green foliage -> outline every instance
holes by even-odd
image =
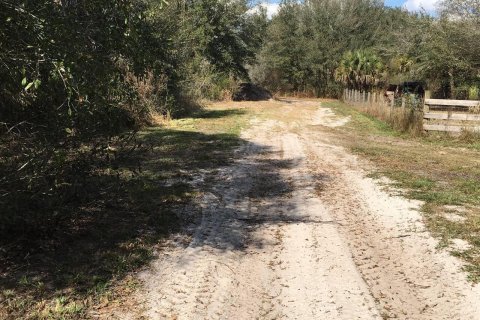
[[[169,90],[183,97],[188,96],[195,99],[202,98],[221,98],[223,91],[232,89],[232,83],[239,79],[244,79],[248,78],[245,67],[254,57],[254,53],[261,44],[261,40],[255,32],[256,26],[262,24],[262,13],[246,15],[248,9],[247,2],[242,0],[236,1],[219,0],[195,1],[172,0],[160,10],[157,1],[149,0],[153,3],[148,12],[149,22],[156,27],[155,33],[164,38],[169,47],[167,59],[172,60],[170,70],[176,81],[176,87]]]
[[[396,21],[396,29],[390,31],[392,38],[383,47],[385,59],[389,62],[389,78],[395,82],[417,80],[426,82],[434,97],[463,99],[468,98],[467,89],[460,92],[457,87],[470,87],[478,84],[480,71],[480,56],[475,48],[479,46],[480,30],[478,23],[472,16],[455,13],[447,5],[457,0],[444,0],[442,4],[438,19],[422,13],[416,15],[391,11]],[[461,1],[464,5],[468,2]],[[469,3],[479,2],[475,0]]]
[[[363,90],[369,90],[374,87],[379,85],[381,80],[385,77],[385,67],[380,58],[374,53],[368,50],[358,50],[353,52],[349,51],[345,53],[336,70],[336,79],[348,87]]]
[[[188,113],[200,98],[220,99],[233,88],[238,79],[247,77],[245,66],[252,60],[262,41],[258,37],[250,36],[254,27],[264,21],[261,14],[245,14],[249,9],[246,1],[209,0],[205,1],[121,0],[86,0],[82,1],[56,0],[0,0],[0,131],[0,208],[0,232],[8,236],[8,230],[27,230],[38,226],[55,225],[67,212],[66,203],[83,203],[86,178],[95,174],[98,166],[108,164],[133,136],[129,134],[120,136],[123,132],[135,130],[149,123],[154,113],[176,116]]]
[[[318,96],[338,96],[342,90],[335,80],[335,72],[345,52],[371,47],[377,43],[382,43],[385,36],[376,24],[383,19],[383,6],[376,1],[365,0],[359,1],[348,0],[340,1],[318,0],[301,3],[290,1],[282,2],[278,13],[269,24],[267,39],[264,46],[258,55],[258,64],[250,71],[253,79],[275,91],[289,91],[309,93]]]
[[[278,14],[268,24],[267,39],[257,57],[257,64],[249,70],[253,79],[274,91],[293,92],[302,92],[319,96],[338,96],[338,91],[333,84],[339,84],[362,89],[370,89],[375,86],[406,81],[421,81],[427,83],[436,97],[468,98],[468,89],[459,91],[457,87],[466,88],[478,85],[480,72],[480,57],[477,49],[480,45],[480,28],[478,14],[478,0],[465,1],[443,0],[438,19],[423,13],[410,13],[404,10],[385,7],[382,1],[363,0],[359,1],[349,0],[336,1],[324,0],[315,0],[301,3],[293,1],[282,1]]]

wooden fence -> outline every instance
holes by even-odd
[[[362,91],[350,89],[345,89],[343,98],[345,102],[354,105],[367,107],[371,106],[383,108],[388,108],[392,109],[399,108],[414,108],[419,110],[423,108],[423,100],[420,99],[413,95],[405,95],[399,98],[396,98],[393,91],[387,91],[383,93]]]
[[[425,99],[424,104],[424,121],[423,128],[427,131],[438,131],[455,133],[459,133],[465,130],[475,132],[480,132],[480,101],[456,100]]]
[[[387,92],[387,94],[382,94],[375,92],[374,93],[350,89],[344,89],[344,101],[356,105],[370,105],[372,104],[377,105],[381,105],[385,107],[393,107],[394,100],[393,97],[393,93]]]
[[[411,109],[423,113],[423,130],[430,131],[440,131],[454,133],[459,133],[465,130],[475,132],[480,132],[480,101],[457,100],[421,99],[412,95],[405,95],[400,98],[395,98],[394,93],[388,91],[383,94],[378,93],[362,92],[358,90],[344,89],[344,101],[350,104],[367,108],[376,108],[381,110],[388,115],[403,110],[404,113]],[[427,91],[426,95],[428,98],[429,94]]]

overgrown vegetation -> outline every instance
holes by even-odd
[[[6,237],[15,233],[47,232],[44,228],[56,227],[59,220],[69,219],[71,207],[88,202],[89,178],[99,175],[97,168],[103,166],[120,151],[134,152],[137,146],[129,144],[134,134],[125,132],[134,131],[151,122],[152,115],[177,116],[194,111],[200,98],[218,98],[238,80],[247,75],[244,66],[252,57],[261,40],[251,36],[251,29],[264,17],[264,13],[245,15],[248,8],[245,1],[174,1],[168,2],[139,0],[111,1],[19,1],[1,0],[0,5],[0,63],[0,176],[0,233]]]
[[[214,174],[215,170],[231,163],[234,149],[243,143],[238,134],[246,122],[243,110],[219,108],[195,112],[193,116],[165,123],[160,127],[153,127],[140,131],[136,140],[132,140],[108,162],[96,163],[95,175],[85,177],[84,195],[89,197],[80,203],[76,201],[65,207],[69,210],[68,219],[58,221],[55,229],[49,228],[47,233],[36,232],[34,236],[20,233],[13,239],[2,238],[0,256],[1,261],[0,296],[0,319],[56,319],[89,318],[96,315],[92,311],[99,312],[118,302],[124,294],[135,289],[136,281],[128,274],[146,265],[167,236],[180,232],[189,232],[180,228],[201,218],[201,209],[192,201],[199,193],[190,186],[191,179],[201,171]],[[132,148],[141,141],[142,147]],[[129,301],[122,301],[127,307]]]
[[[407,133],[413,136],[421,136],[425,135],[423,128],[423,110],[421,109],[422,105],[421,101],[414,95],[404,95],[403,100],[404,105],[386,106],[382,103],[361,103],[357,104],[350,102],[355,108],[362,112],[378,119],[386,123],[395,130],[401,133]]]
[[[168,118],[201,113],[198,100],[205,98],[216,99],[228,93],[236,82],[247,77],[244,65],[252,59],[262,40],[251,33],[266,20],[265,12],[246,14],[249,9],[246,1],[231,1],[93,0],[53,0],[31,1],[0,0],[0,260],[0,318],[67,318],[83,312],[83,298],[104,290],[112,280],[142,265],[151,258],[152,244],[180,225],[167,209],[195,195],[185,183],[163,186],[163,182],[173,171],[205,166],[215,167],[227,162],[219,153],[227,152],[239,142],[235,134],[206,135],[163,130],[139,138],[137,131],[159,118]],[[146,173],[152,150],[162,163]],[[205,143],[213,139],[215,144]],[[218,149],[214,156],[210,152]]]

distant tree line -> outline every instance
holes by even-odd
[[[424,81],[436,96],[448,98],[467,98],[478,99],[480,82],[480,0],[445,0],[439,4],[438,16],[433,17],[425,12],[411,13],[401,9],[384,7],[383,1],[371,0],[309,0],[301,2],[290,0],[283,0],[280,5],[279,11],[268,24],[264,45],[258,55],[256,63],[249,68],[254,80],[275,91],[306,93],[318,96],[338,96],[344,86],[360,89],[370,89],[404,81]]]

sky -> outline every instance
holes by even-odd
[[[385,5],[393,7],[403,7],[410,11],[418,11],[423,9],[428,12],[433,13],[436,3],[440,0],[385,0]],[[266,7],[268,16],[270,17],[277,12],[278,8],[278,0],[270,0],[262,3],[262,6]]]
[[[409,10],[412,11],[417,11],[423,9],[424,9],[428,12],[431,12],[435,10],[435,6],[438,1],[439,0],[385,0],[385,5],[390,6],[400,7],[404,7]]]

